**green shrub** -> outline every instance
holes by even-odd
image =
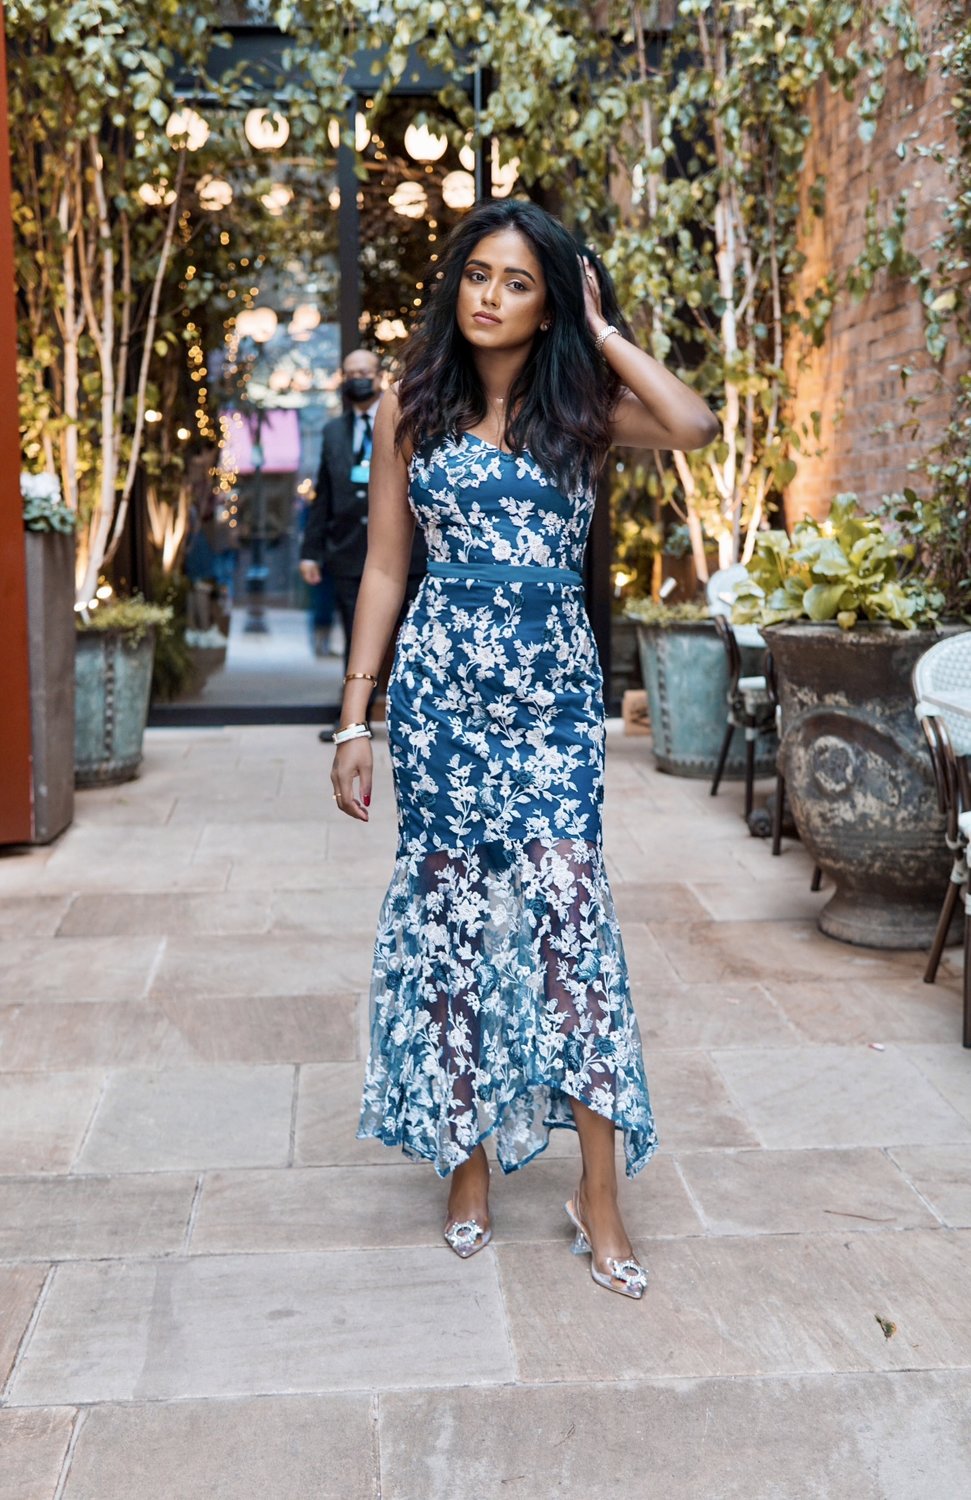
[[[842,629],[851,629],[859,620],[880,621],[908,629],[935,624],[945,603],[942,593],[922,578],[905,574],[916,553],[913,545],[888,535],[879,517],[860,512],[855,494],[836,496],[829,516],[823,523],[807,517],[794,528],[792,538],[782,531],[771,530],[760,535],[745,579],[738,588],[732,618],[735,623],[751,623],[761,626],[804,619],[819,623],[835,621]]]
[[[668,605],[650,598],[628,599],[624,611],[624,616],[640,624],[665,627],[679,624],[700,622],[710,618],[710,612],[707,605],[691,602]]]

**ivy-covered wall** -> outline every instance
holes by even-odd
[[[917,288],[884,264],[877,267],[870,290],[859,298],[839,298],[821,346],[810,351],[804,367],[797,372],[793,358],[789,372],[795,387],[794,420],[812,429],[812,412],[820,412],[818,455],[811,441],[787,490],[788,519],[794,522],[807,512],[820,516],[836,493],[853,490],[867,506],[913,482],[907,466],[941,436],[952,412],[953,382],[969,361],[957,338],[950,337],[943,360],[936,365],[925,344],[923,311]],[[905,70],[899,57],[887,68],[887,97],[871,141],[860,140],[856,106],[820,82],[810,98],[811,137],[802,188],[801,246],[807,258],[796,284],[799,297],[828,273],[842,280],[861,255],[871,262],[891,257],[895,206],[907,194],[903,246],[931,270],[938,260],[932,243],[945,225],[940,197],[953,194],[942,166],[918,153],[916,145],[943,144],[947,155],[958,151],[950,100],[954,84],[942,75],[939,58],[942,22],[939,0],[915,0],[914,6],[929,64],[926,78]],[[823,219],[812,215],[810,192],[817,173],[825,174],[827,211]],[[867,242],[868,204],[871,222],[892,232],[879,247]],[[900,370],[911,371],[902,385]]]

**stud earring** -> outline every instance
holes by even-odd
[[[542,331],[548,331],[551,326],[551,322],[547,321],[540,325]]]

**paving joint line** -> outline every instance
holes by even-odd
[[[181,1248],[179,1253],[183,1256],[188,1256],[189,1248],[197,1219],[202,1196],[205,1172],[198,1173],[183,1237]]]
[[[17,1347],[8,1376],[0,1392],[0,1401],[5,1406],[11,1404],[9,1400],[13,1385],[23,1359],[27,1347],[47,1299],[57,1270],[57,1264],[51,1264],[39,1290],[29,1319]]]
[[[52,1500],[62,1500],[72,1464],[75,1450],[83,1428],[86,1423],[91,1407],[85,1406],[76,1406],[68,1441]]]

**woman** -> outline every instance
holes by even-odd
[[[644,1165],[657,1146],[621,938],[603,862],[601,835],[604,734],[601,670],[584,604],[580,573],[599,471],[612,444],[686,450],[708,443],[719,428],[703,400],[603,319],[597,276],[558,221],[534,204],[506,199],[477,206],[451,233],[420,322],[404,352],[402,378],[383,398],[375,422],[367,561],[355,620],[332,778],[336,802],[352,818],[368,821],[373,764],[364,712],[402,600],[415,519],[428,540],[429,569],[399,634],[386,709],[399,832],[396,862],[379,918],[371,986],[372,1026],[359,1134],[399,1146],[451,1178],[444,1239],[462,1257],[481,1251],[491,1237],[488,1163],[481,1141],[494,1131],[498,1163],[509,1173],[546,1148],[550,1127],[576,1128],[582,1155],[581,1181],[566,1209],[598,1285],[637,1298],[647,1285],[617,1209],[614,1140],[621,1129],[629,1177]]]

